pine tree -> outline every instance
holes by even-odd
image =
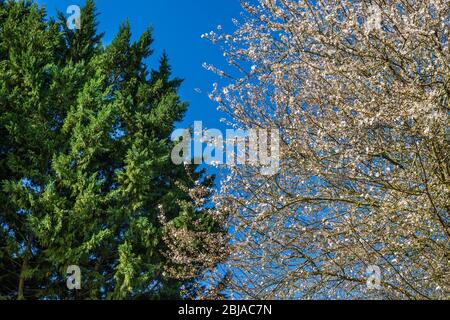
[[[144,61],[151,56],[152,30],[147,30],[137,41],[133,42],[129,23],[124,23],[112,43],[105,47],[101,46],[101,36],[96,33],[97,23],[94,2],[89,0],[82,11],[82,27],[80,31],[67,29],[62,14],[59,21],[46,20],[45,10],[28,1],[0,1],[0,183],[0,296],[9,299],[70,299],[153,299],[182,298],[196,293],[196,278],[207,268],[213,267],[223,252],[224,240],[222,222],[211,214],[207,207],[209,191],[214,179],[195,167],[174,166],[169,156],[174,144],[169,138],[176,122],[181,120],[188,106],[180,100],[177,91],[183,80],[173,79],[167,55],[163,55],[157,70],[149,70]],[[82,271],[82,290],[69,291],[66,286],[68,265],[79,265]],[[189,259],[183,258],[183,253],[189,253]]]

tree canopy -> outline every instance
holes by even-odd
[[[318,1],[261,0],[243,2],[245,12],[234,33],[212,32],[204,36],[221,45],[230,67],[223,70],[208,66],[224,78],[211,96],[229,116],[229,121],[239,128],[278,128],[281,134],[280,171],[271,177],[262,176],[257,167],[239,166],[233,168],[216,201],[218,210],[229,212],[233,227],[233,240],[229,268],[232,273],[228,282],[230,290],[247,298],[271,299],[308,298],[353,299],[357,298],[410,299],[449,299],[450,207],[450,146],[449,131],[450,61],[449,40],[450,6],[448,0],[419,1]],[[379,270],[380,290],[372,290],[367,284],[371,270]]]
[[[216,263],[223,246],[222,222],[206,207],[214,177],[209,177],[195,167],[176,166],[171,162],[170,154],[174,144],[170,139],[175,123],[181,119],[188,105],[181,101],[177,91],[183,81],[172,77],[167,54],[162,55],[157,70],[148,69],[147,60],[152,54],[152,29],[148,30],[133,42],[129,23],[123,23],[117,35],[109,45],[102,45],[102,35],[97,32],[95,2],[88,0],[81,11],[81,30],[69,30],[62,14],[56,19],[47,19],[44,9],[30,1],[0,1],[0,297],[7,299],[145,299],[181,298],[196,294],[196,276]],[[69,291],[66,286],[68,265],[78,265],[82,271],[81,290]]]

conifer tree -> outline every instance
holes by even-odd
[[[152,299],[183,298],[196,294],[196,279],[201,273],[215,265],[224,253],[223,221],[207,208],[213,178],[194,167],[175,166],[169,157],[174,144],[169,138],[176,122],[182,119],[187,106],[176,93],[182,81],[172,76],[167,54],[163,55],[156,70],[149,70],[144,61],[151,56],[152,30],[147,30],[137,41],[133,41],[129,23],[124,23],[110,45],[103,47],[98,33],[94,2],[88,0],[82,11],[82,30],[68,30],[63,14],[58,21],[46,19],[45,11],[30,1],[0,1],[0,193],[0,296],[7,299]],[[66,287],[67,269],[71,264],[81,267],[81,290],[71,291]]]

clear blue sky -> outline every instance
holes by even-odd
[[[212,83],[217,82],[217,76],[202,68],[202,63],[207,62],[220,66],[224,66],[224,59],[219,47],[200,37],[204,33],[214,30],[221,24],[225,32],[231,32],[233,27],[230,19],[238,17],[241,10],[239,0],[128,0],[124,1],[114,0],[96,0],[99,17],[99,32],[105,32],[104,43],[109,43],[116,34],[121,23],[128,19],[131,25],[134,37],[137,38],[149,26],[154,27],[154,46],[155,54],[148,62],[150,66],[156,66],[159,57],[164,49],[168,52],[175,76],[186,79],[180,91],[181,98],[191,104],[184,122],[177,127],[185,127],[194,121],[202,120],[207,128],[224,128],[218,120],[224,116],[215,109],[216,105],[208,99],[207,94],[212,88]],[[54,15],[57,10],[65,12],[69,5],[83,5],[85,0],[37,0],[37,3],[46,5],[48,15]],[[196,87],[202,90],[202,94],[195,92]]]

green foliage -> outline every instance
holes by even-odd
[[[82,28],[79,32],[67,29],[63,15],[56,21],[46,19],[44,10],[29,1],[0,1],[0,285],[0,297],[8,299],[70,299],[149,299],[182,298],[181,287],[188,288],[196,279],[180,280],[168,277],[164,271],[168,261],[164,252],[169,250],[163,240],[166,231],[158,217],[162,206],[168,219],[181,229],[199,228],[210,233],[221,232],[216,222],[195,205],[187,192],[203,174],[173,165],[169,157],[173,144],[169,138],[175,123],[181,119],[187,107],[179,98],[177,90],[181,83],[181,79],[172,79],[167,54],[162,56],[158,70],[149,70],[143,61],[151,55],[152,33],[150,29],[135,42],[131,41],[131,31],[128,23],[123,24],[113,42],[104,48],[101,44],[101,35],[96,33],[95,8],[93,1],[88,1],[82,12]],[[71,293],[66,287],[66,270],[69,265],[79,265],[82,270],[82,290]],[[212,184],[206,178],[203,183]]]

